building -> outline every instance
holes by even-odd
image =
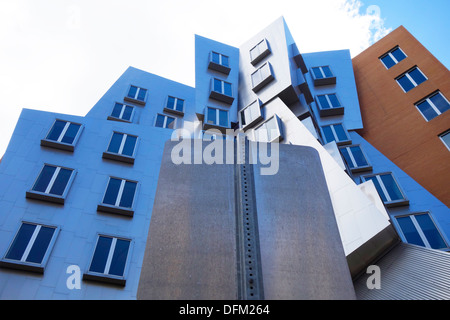
[[[425,286],[428,290],[420,295],[408,290],[413,298],[450,297],[445,272],[450,269],[450,258],[448,254],[450,210],[356,132],[363,128],[364,118],[360,108],[350,52],[346,50],[301,54],[283,18],[279,18],[238,48],[199,36],[195,38],[195,89],[131,67],[114,84],[84,117],[24,109],[0,166],[0,299],[343,299],[391,297],[404,297],[398,289],[402,282],[395,282],[384,291],[367,291],[364,276],[369,265],[375,263],[383,267],[382,274],[393,275],[407,266],[414,272],[420,273],[419,266],[427,265],[428,274],[419,273],[414,287],[421,288],[439,278],[443,287]],[[425,223],[428,229],[405,232],[396,213],[420,209],[424,213],[411,219],[415,225]],[[421,246],[408,244],[410,234],[429,239]],[[209,154],[214,160],[213,164],[200,157]],[[388,258],[397,261],[397,265],[386,262]],[[414,264],[402,257],[414,257]],[[184,161],[174,162],[174,154]]]

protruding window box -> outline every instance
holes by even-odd
[[[257,99],[250,104],[244,108],[239,112],[240,127],[245,131],[253,127],[258,123],[263,120],[262,114],[261,112],[260,101],[261,100]]]
[[[218,101],[223,102],[230,105],[234,102],[234,98],[232,95],[232,88],[231,83],[221,80],[214,78],[213,77],[211,84],[211,90],[209,98],[214,99]]]
[[[147,89],[146,89],[131,85],[128,91],[128,94],[124,97],[124,101],[130,102],[136,104],[143,106],[145,106],[146,102],[147,94]]]
[[[271,66],[269,62],[267,62],[264,64],[253,73],[251,74],[252,88],[253,92],[257,92],[272,81],[274,80],[274,77],[271,70]]]
[[[316,96],[316,103],[318,107],[319,111],[319,113],[321,117],[326,116],[343,115],[344,113],[344,108],[341,104],[336,94],[332,93],[334,94],[328,94],[320,95]]]
[[[250,61],[253,66],[257,65],[260,62],[271,53],[268,43],[266,39],[264,39],[261,41],[255,46],[251,49],[250,50]]]
[[[134,213],[134,210],[131,208],[126,208],[112,205],[104,204],[98,204],[97,209],[97,211],[108,213],[112,213],[126,216],[133,217]]]
[[[103,153],[102,158],[107,159],[119,161],[127,163],[134,164],[136,151],[136,146],[138,137],[133,135],[126,134],[118,132],[114,132],[112,136],[107,150]]]
[[[370,175],[366,176],[362,176],[361,179],[364,182],[370,180],[372,180],[382,200],[386,207],[408,206],[409,202],[397,181],[394,177],[392,173],[388,172],[384,173]]]
[[[274,142],[281,142],[284,138],[282,124],[281,119],[277,115],[273,115],[272,117],[265,121],[257,127],[255,128],[254,133],[255,140],[261,142],[273,143]]]
[[[134,207],[135,197],[137,186],[137,182],[119,178],[110,177],[102,202],[97,206],[97,211],[111,213],[133,217],[134,213]]]
[[[321,66],[319,67],[313,67],[311,70],[311,75],[313,80],[314,86],[331,85],[337,84],[336,83],[336,77],[332,72],[330,67],[328,66]]]
[[[231,69],[229,66],[229,57],[219,53],[212,51],[210,54],[210,58],[208,66],[208,69],[216,71],[227,75],[230,73]]]
[[[203,130],[216,129],[225,134],[227,129],[231,128],[230,127],[229,115],[227,110],[218,109],[218,108],[207,107],[205,111],[204,119]]]
[[[80,136],[83,127],[81,124],[57,119],[54,123],[52,127],[44,139],[42,139],[40,145],[72,152],[74,151],[74,148]]]
[[[170,96],[168,96],[166,105],[165,106],[163,110],[164,112],[183,117],[184,115],[184,102],[186,102],[182,99]]]

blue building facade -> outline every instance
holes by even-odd
[[[222,132],[229,128],[252,133],[258,140],[260,128],[278,118],[279,143],[295,144],[299,134],[294,127],[307,129],[313,142],[325,146],[338,166],[351,178],[355,186],[368,180],[373,181],[391,221],[402,241],[436,249],[449,250],[450,236],[450,210],[353,131],[363,127],[349,50],[300,54],[284,20],[281,18],[239,48],[196,35],[195,88],[129,67],[84,117],[26,109],[22,112],[0,166],[0,299],[136,299],[148,235],[164,144],[177,129],[184,129],[192,138],[202,138],[205,130],[216,129]],[[295,120],[288,125],[282,113],[291,115]],[[382,174],[391,173],[394,180]],[[283,105],[278,114],[276,105]]]

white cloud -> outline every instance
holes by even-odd
[[[31,108],[84,116],[129,65],[189,85],[194,86],[194,33],[237,47],[279,17],[283,15],[301,52],[349,49],[354,56],[390,31],[385,28],[376,6],[370,6],[366,12],[361,12],[361,2],[357,0],[276,0],[230,0],[226,1],[204,0],[167,0],[163,1],[133,0],[99,0],[95,1],[81,0],[0,0],[0,87],[2,91],[0,102],[0,156],[4,152],[22,108]]]

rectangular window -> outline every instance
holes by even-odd
[[[97,208],[98,212],[99,211],[121,214],[131,216],[134,214],[133,206],[137,187],[137,182],[124,179],[110,177],[108,183],[102,202]]]
[[[263,87],[269,83],[274,79],[273,75],[271,71],[271,67],[269,62],[267,62],[264,64],[254,72],[251,74],[252,88],[253,91],[256,92],[263,88]]]
[[[229,111],[210,107],[207,107],[206,119],[205,123],[215,126],[225,127],[227,128],[229,127],[228,118],[228,112]]]
[[[427,80],[426,76],[422,73],[418,67],[414,67],[414,68],[410,70],[398,77],[396,79],[397,82],[404,91],[405,93],[416,87],[422,83]]]
[[[430,248],[435,249],[444,249],[448,248],[440,232],[433,221],[431,217],[428,213],[422,213],[405,216],[397,217],[396,216],[396,220],[405,239],[407,243],[413,244]]]
[[[159,114],[157,114],[155,122],[155,126],[158,127],[162,128],[175,129],[175,125],[176,123],[175,118],[170,116]]]
[[[103,281],[123,285],[125,285],[125,281],[126,268],[129,257],[131,242],[131,240],[127,239],[102,235],[99,234],[95,248],[88,271],[83,277],[85,279]]]
[[[386,68],[386,69],[390,69],[393,66],[397,64],[408,56],[404,53],[398,46],[390,51],[379,58],[380,60]]]
[[[409,202],[404,195],[394,177],[392,173],[384,173],[370,176],[366,176],[362,177],[363,181],[372,180],[381,198],[385,205],[390,207],[395,206],[405,205],[409,205]]]
[[[57,228],[52,226],[46,226],[38,224],[23,222],[2,261],[3,266],[23,269],[42,273],[57,234]]]
[[[232,96],[232,87],[231,83],[216,78],[212,78],[212,86],[210,94],[210,98],[223,102],[227,104],[232,104],[234,100]]]
[[[256,100],[240,111],[240,120],[241,126],[244,130],[249,128],[258,122],[263,119],[262,117],[260,105],[259,100]]]
[[[339,145],[352,143],[345,129],[342,124],[331,124],[333,125],[329,125],[321,127],[322,128],[322,132],[325,139],[325,143],[328,143],[334,141]]]
[[[173,114],[183,116],[184,114],[184,102],[186,102],[182,99],[170,96],[168,96],[167,102],[165,108],[164,107],[164,112],[173,113]]]
[[[341,146],[340,151],[343,156],[345,161],[352,172],[367,171],[372,169],[363,151],[362,150],[361,146],[357,145],[348,146],[342,147]]]
[[[267,40],[263,38],[257,45],[250,49],[250,61],[253,66],[254,66],[264,59],[265,57],[269,55],[271,51],[270,51]]]
[[[229,57],[220,53],[212,51],[210,54],[210,59],[208,67],[209,69],[217,71],[225,74],[228,75],[231,70],[229,62]]]
[[[274,115],[256,128],[254,132],[256,141],[263,142],[281,142],[283,139],[283,135],[282,130],[281,121],[277,115]]]
[[[137,140],[137,136],[116,132],[114,132],[111,138],[107,151],[103,153],[103,158],[115,160],[122,161],[129,163],[134,163],[135,152]]]
[[[147,94],[147,89],[142,88],[132,85],[131,85],[125,98],[125,100],[139,104],[144,105],[145,105],[146,98]]]
[[[441,92],[437,91],[426,98],[419,102],[415,104],[415,105],[425,119],[428,121],[438,116],[446,111],[450,109],[450,104],[448,100],[444,96]]]
[[[327,85],[336,84],[336,78],[332,72],[330,67],[328,66],[320,66],[318,67],[313,67],[311,70],[311,75],[313,79],[314,83],[314,85]]]
[[[134,107],[120,103],[115,103],[112,112],[110,116],[108,116],[108,120],[113,120],[127,122],[131,122],[134,111]]]
[[[444,144],[450,152],[450,130],[443,133],[444,134],[439,135],[439,137]]]
[[[76,143],[78,139],[81,132],[82,125],[78,123],[74,123],[69,121],[60,120],[56,120],[47,135],[46,138],[41,140],[41,145],[60,149],[69,151],[73,151]]]
[[[68,190],[73,180],[75,174],[73,169],[66,168],[46,164],[41,171],[32,188],[26,193],[26,197],[32,199],[46,200],[47,201],[63,204],[68,192]]]
[[[339,115],[344,113],[344,109],[339,100],[336,94],[332,93],[332,94],[317,95],[317,103],[319,108],[319,112],[321,116],[324,116]]]

